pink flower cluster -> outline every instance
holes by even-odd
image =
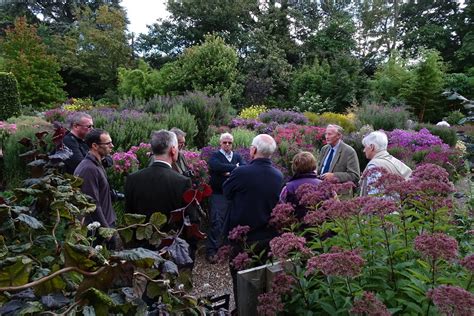
[[[418,251],[425,257],[432,260],[443,259],[449,261],[457,257],[458,251],[458,242],[453,238],[443,233],[435,233],[433,234],[422,234],[416,237],[414,241],[414,248]]]
[[[375,216],[383,217],[398,210],[399,206],[393,200],[383,199],[375,197],[366,197],[364,198],[358,198],[361,203],[362,201],[362,214],[377,215]]]
[[[374,293],[370,292],[364,292],[361,299],[355,301],[351,310],[351,314],[363,315],[372,316],[390,316],[391,314],[387,309],[385,305],[376,297]]]
[[[230,254],[231,254],[232,248],[230,245],[222,245],[218,250],[216,255],[218,263],[223,263],[229,260]]]
[[[284,228],[289,226],[297,221],[295,216],[295,212],[294,208],[291,203],[281,203],[283,204],[278,204],[274,207],[272,211],[271,216],[269,223],[277,229],[280,230]]]
[[[292,233],[283,233],[281,236],[273,238],[270,242],[270,247],[272,255],[277,258],[282,259],[286,259],[292,251],[298,251],[304,254],[309,254],[310,250],[305,247],[306,239],[303,237],[299,237]]]
[[[113,160],[114,164],[113,168],[115,172],[122,174],[128,174],[138,169],[139,163],[135,154],[130,151],[126,152],[117,152],[112,155]]]
[[[318,226],[322,224],[327,218],[326,212],[325,212],[321,210],[313,210],[315,211],[310,211],[304,216],[303,221],[306,224],[312,226]]]
[[[460,261],[460,264],[472,273],[474,273],[474,254],[470,254]]]
[[[16,132],[17,129],[16,124],[12,124],[4,122],[5,121],[0,121],[0,142],[7,138],[10,135]]]
[[[206,161],[201,159],[200,153],[198,152],[186,151],[181,151],[184,156],[187,162],[190,169],[194,172],[195,176],[199,178],[199,182],[202,183],[207,183],[208,181],[209,174],[208,165]]]
[[[440,312],[448,315],[465,316],[469,316],[474,315],[474,294],[471,293],[459,287],[453,286],[443,285],[431,290],[427,292],[427,297],[431,299]]]
[[[273,279],[272,282],[271,291],[276,293],[280,295],[283,295],[291,292],[292,288],[292,287],[296,282],[295,278],[293,276],[289,275],[284,272],[280,272],[276,274],[275,274]]]
[[[231,240],[236,241],[242,241],[246,238],[246,234],[250,231],[250,226],[243,226],[239,225],[235,227],[229,232],[228,238]]]
[[[388,148],[395,147],[399,147],[404,148],[411,152],[414,152],[426,149],[428,149],[433,146],[440,145],[449,146],[443,143],[443,141],[437,136],[430,133],[428,129],[424,128],[417,132],[415,131],[408,131],[404,130],[396,129],[388,133],[389,144]]]
[[[311,126],[292,124],[287,124],[283,126],[279,126],[273,131],[273,136],[278,145],[283,141],[287,141],[289,143],[293,143],[300,147],[309,145],[319,147],[325,142],[324,134],[325,132],[325,128],[315,126]]]
[[[235,257],[234,258],[231,263],[233,267],[237,270],[243,270],[249,267],[250,263],[251,263],[251,259],[248,254],[247,252],[241,252]]]
[[[258,315],[265,316],[276,316],[279,312],[283,311],[284,306],[281,299],[280,295],[274,292],[270,292],[268,293],[263,293],[258,296],[258,301],[259,303],[257,307],[257,311]]]
[[[150,157],[152,156],[151,145],[148,143],[143,143],[143,142],[138,145],[140,146],[132,146],[128,151],[134,154],[135,154],[137,159],[139,163],[139,169],[141,169],[145,168],[149,165],[150,161]]]
[[[309,275],[318,269],[324,274],[327,275],[347,277],[355,277],[359,275],[365,262],[363,258],[358,255],[355,251],[341,251],[343,252],[326,253],[310,258],[307,263],[307,270],[305,275]]]

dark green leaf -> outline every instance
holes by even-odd
[[[24,223],[33,229],[37,229],[44,228],[43,224],[40,221],[33,217],[25,214],[20,214],[16,219]]]
[[[141,214],[137,214],[125,213],[124,216],[124,220],[126,225],[142,224],[145,223],[146,219],[146,216]]]
[[[99,230],[99,235],[103,237],[104,238],[110,238],[115,234],[117,230],[113,228],[108,228],[100,227]]]
[[[114,252],[110,258],[121,260],[131,261],[138,266],[147,268],[148,267],[152,267],[155,261],[161,262],[164,260],[158,253],[158,252],[143,248],[134,248],[136,249],[122,250],[124,251]]]
[[[163,225],[167,222],[167,217],[163,214],[159,212],[156,212],[152,214],[150,218],[150,223],[159,229]]]
[[[0,286],[11,286],[22,285],[28,283],[29,277],[30,272],[32,268],[32,260],[25,256],[19,256],[15,257],[8,258],[2,261],[2,266],[0,270]]]

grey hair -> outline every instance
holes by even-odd
[[[91,115],[88,114],[84,112],[75,112],[69,116],[67,120],[71,129],[74,125],[75,124],[79,124],[83,118],[85,118],[92,119]]]
[[[328,125],[327,125],[326,129],[331,128],[332,128],[336,129],[337,133],[341,135],[343,135],[344,131],[343,127],[340,126],[335,124],[330,124]]]
[[[224,139],[229,138],[233,140],[233,135],[227,132],[224,133],[220,135],[220,139],[218,140],[222,141]]]
[[[150,142],[152,151],[154,155],[163,155],[167,153],[171,147],[178,147],[177,137],[175,133],[163,129],[161,130],[152,132],[151,136],[151,140]]]
[[[363,138],[362,143],[365,147],[366,146],[373,144],[376,152],[383,151],[387,149],[388,141],[387,135],[384,132],[380,131],[374,131],[369,134]]]
[[[186,137],[186,133],[180,129],[176,127],[174,127],[170,129],[170,132],[174,133],[178,137]]]
[[[259,134],[253,139],[252,144],[257,150],[257,152],[261,155],[266,158],[270,158],[271,156],[275,151],[277,146],[275,141],[270,135],[266,134]]]

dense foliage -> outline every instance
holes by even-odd
[[[0,72],[0,120],[4,120],[10,117],[18,115],[20,112],[20,103],[18,87],[18,83],[15,77],[12,73],[6,73]]]

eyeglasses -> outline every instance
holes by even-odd
[[[76,124],[76,125],[88,128],[89,129],[95,128],[94,127],[94,125],[90,124],[90,125]]]
[[[228,141],[224,141],[221,143],[226,144],[232,144],[232,142],[230,141],[226,142]]]
[[[95,143],[99,145],[104,145],[109,146],[113,144],[111,140],[110,142],[107,142]]]

